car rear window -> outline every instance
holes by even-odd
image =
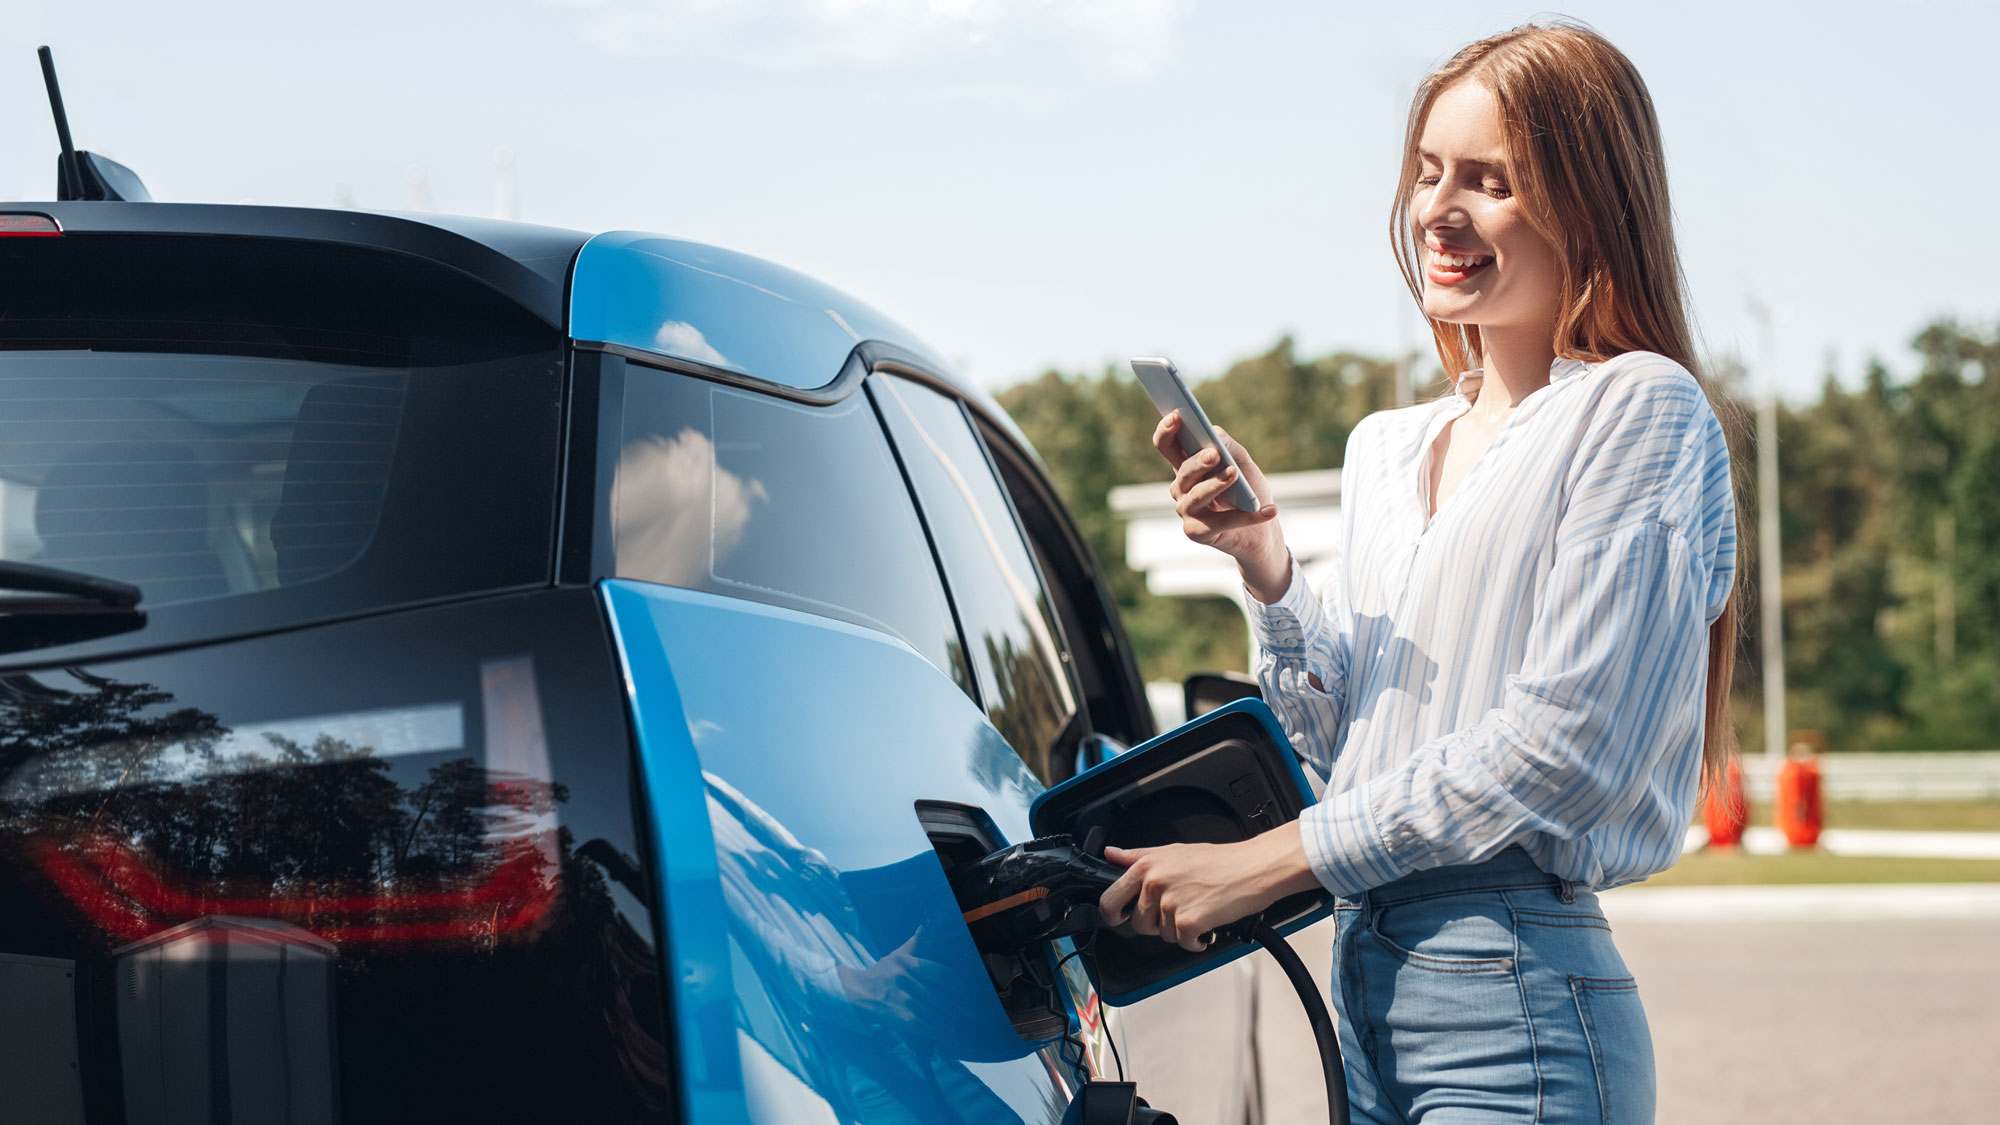
[[[559,332],[490,291],[432,264],[375,251],[275,240],[72,234],[0,251],[0,558],[137,585],[145,627],[93,642],[100,648],[207,638],[547,579],[559,430],[562,346]],[[0,653],[82,641],[48,625],[10,629],[0,616]]]

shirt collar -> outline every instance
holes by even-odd
[[[1552,384],[1581,374],[1587,374],[1595,365],[1583,360],[1559,357],[1552,363],[1550,379]]]
[[[1551,385],[1578,375],[1588,373],[1595,365],[1583,360],[1559,357],[1552,362],[1550,373]],[[1468,392],[1476,392],[1482,378],[1481,369],[1475,368],[1461,373],[1454,381],[1453,395],[1462,398],[1469,398]]]

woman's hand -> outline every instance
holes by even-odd
[[[1125,873],[1099,897],[1100,916],[1107,927],[1127,920],[1138,933],[1156,935],[1193,953],[1205,949],[1204,934],[1259,912],[1285,896],[1320,886],[1305,859],[1298,823],[1293,821],[1246,841],[1230,844],[1177,844],[1137,849],[1105,848],[1105,858],[1127,867]]]
[[[1290,560],[1267,481],[1243,446],[1218,427],[1217,432],[1237,467],[1216,473],[1220,459],[1214,450],[1202,450],[1192,457],[1183,455],[1179,440],[1182,423],[1179,410],[1162,418],[1153,435],[1153,445],[1176,471],[1169,492],[1183,521],[1183,532],[1194,542],[1214,547],[1235,558],[1251,593],[1268,604],[1284,595],[1290,580]],[[1253,513],[1241,511],[1223,499],[1223,493],[1235,482],[1239,470],[1258,499],[1260,509]]]

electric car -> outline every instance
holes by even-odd
[[[1027,443],[996,404],[904,329],[844,294],[766,261],[665,236],[347,211],[74,200],[0,205],[0,1005],[0,1083],[7,1121],[64,1123],[561,1121],[1057,1122],[1085,1075],[1130,1072],[1151,1101],[1192,1121],[1258,1116],[1249,972],[1181,965],[1175,988],[1109,1019],[1072,941],[1017,958],[980,953],[949,883],[952,870],[1031,836],[1037,795],[1156,733],[1129,646],[1092,562]]]

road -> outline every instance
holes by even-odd
[[[1639,980],[1655,1038],[1661,1092],[1658,1121],[1666,1125],[1759,1125],[1993,1121],[2000,1115],[2000,918],[1902,916],[1764,920],[1662,919],[1653,910],[1621,915],[1608,907],[1626,960]],[[1267,1121],[1284,1125],[1325,1120],[1325,1101],[1309,1027],[1279,969],[1260,953],[1260,1040],[1264,1053]],[[1318,926],[1293,941],[1325,988],[1330,958],[1330,931]]]

